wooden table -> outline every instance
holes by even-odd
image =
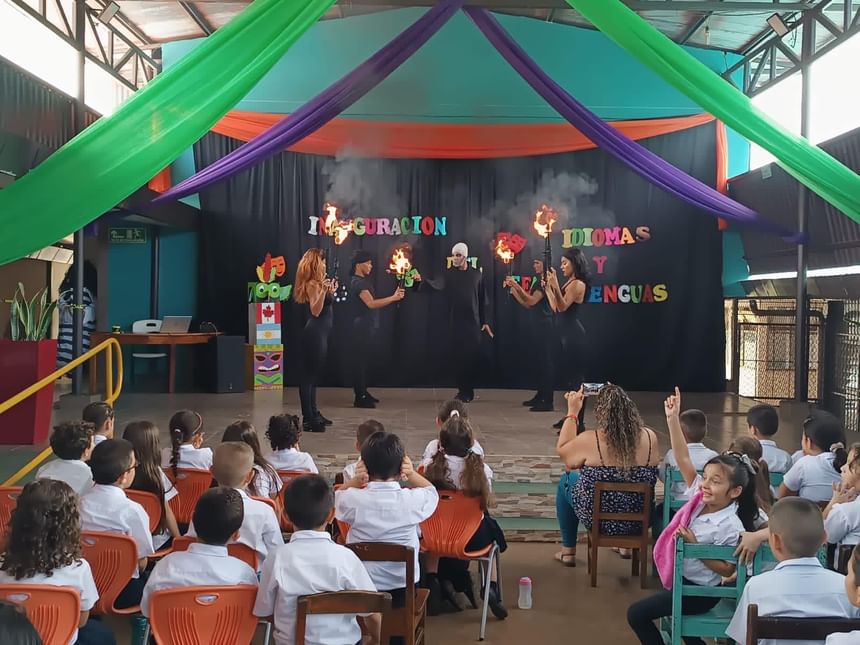
[[[168,392],[173,393],[175,389],[176,345],[191,345],[206,344],[214,337],[222,334],[222,332],[155,333],[127,333],[93,332],[91,336],[91,347],[110,338],[116,339],[122,345],[141,345],[168,346]],[[97,367],[98,361],[92,361],[90,371],[90,394],[95,393],[97,386]]]

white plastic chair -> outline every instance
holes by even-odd
[[[162,320],[148,319],[133,321],[132,328],[132,333],[155,333],[160,332],[162,324]],[[131,354],[132,358],[131,373],[133,382],[135,373],[135,368],[134,363],[135,359],[140,359],[149,360],[154,359],[167,358],[168,354],[164,352],[152,353],[143,353],[135,352]]]

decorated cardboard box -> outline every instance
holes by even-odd
[[[248,283],[248,332],[249,342],[246,346],[246,369],[248,389],[261,390],[283,389],[284,380],[283,367],[284,349],[281,333],[281,302],[286,301],[291,293],[292,285],[282,285],[275,280],[286,274],[286,264],[283,256],[272,257],[268,252],[262,265],[256,266],[257,282]]]

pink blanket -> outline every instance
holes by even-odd
[[[681,527],[688,528],[693,514],[703,498],[703,494],[700,489],[692,496],[684,506],[679,509],[657,539],[653,549],[653,557],[661,582],[667,590],[672,588],[675,556],[675,540],[677,529]]]

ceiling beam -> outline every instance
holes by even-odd
[[[207,36],[213,34],[214,30],[202,13],[198,10],[196,6],[190,2],[180,1],[180,5],[186,13]]]
[[[718,0],[621,0],[624,4],[635,11],[704,12],[715,12],[724,14],[757,12],[766,13],[781,13],[793,11],[807,11],[815,8],[815,0],[797,1],[742,0],[728,2]],[[490,9],[502,8],[507,9],[573,9],[565,0],[466,0],[467,5],[484,7]],[[350,6],[382,7],[433,6],[436,0],[338,0],[338,4]],[[224,2],[226,0],[195,0],[196,3]],[[235,0],[236,4],[249,4],[252,0]],[[832,5],[833,10],[842,10],[842,3]],[[143,1],[162,2],[165,0],[140,0]]]
[[[152,39],[143,32],[136,24],[132,22],[120,11],[118,11],[113,18],[124,27],[144,45],[152,44]],[[95,0],[95,4],[102,9],[106,8],[110,4],[110,0]]]

